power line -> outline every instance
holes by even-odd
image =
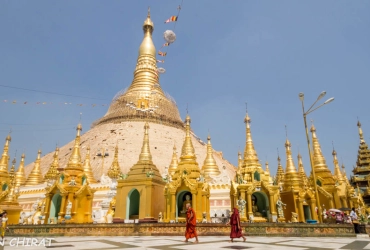
[[[109,99],[98,98],[92,97],[87,97],[74,95],[58,93],[54,92],[44,91],[40,90],[30,89],[18,87],[4,85],[0,84],[0,87],[9,88],[15,89],[28,91],[35,92],[50,94],[58,95],[63,96],[75,97],[87,99],[107,100]]]

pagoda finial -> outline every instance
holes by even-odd
[[[140,155],[139,156],[139,160],[137,164],[141,163],[145,163],[150,162],[148,163],[152,164],[152,156],[150,151],[149,142],[149,125],[147,121],[144,126],[144,134],[143,143]]]
[[[112,179],[118,179],[121,173],[121,171],[118,160],[118,144],[116,144],[114,158],[110,168],[109,168],[108,172],[108,176]]]
[[[326,172],[330,171],[327,166],[326,163],[326,161],[322,153],[320,144],[319,143],[316,133],[316,129],[312,123],[311,130],[312,135],[313,153],[313,161],[314,167],[315,169],[319,169],[326,170]]]
[[[24,152],[21,156],[21,161],[19,166],[15,174],[15,182],[16,186],[20,186],[25,185],[27,178],[26,180],[24,166],[25,155]]]
[[[66,170],[74,170],[83,171],[81,161],[80,144],[82,127],[81,123],[79,123],[76,128],[77,132],[76,134],[74,146],[67,165]]]
[[[261,165],[258,158],[256,150],[255,150],[251,134],[251,130],[250,126],[251,120],[247,112],[244,121],[246,124],[246,143],[244,153],[244,162],[245,166],[250,166],[261,167]]]
[[[39,148],[38,152],[37,157],[34,163],[34,167],[28,177],[26,183],[27,186],[37,185],[42,183],[43,181],[43,177],[42,175],[40,166],[41,162],[41,151]]]
[[[174,143],[173,150],[173,154],[172,159],[170,165],[168,169],[169,175],[172,176],[176,171],[178,167],[178,158],[175,144]]]
[[[213,152],[210,135],[208,135],[207,140],[207,152],[202,169],[203,173],[207,175],[211,175],[215,176],[220,174],[221,173],[213,156]]]
[[[147,18],[150,18],[150,7],[149,5],[148,10]]]
[[[278,158],[277,157],[278,164],[276,178],[276,184],[278,184],[278,185],[284,182],[284,176],[285,178],[284,170],[281,164],[281,160],[279,155],[279,151],[277,148]]]
[[[358,120],[357,124],[360,138],[360,143],[362,144],[366,143],[365,142],[363,134],[363,131],[362,130],[360,121]]]
[[[300,178],[295,166],[292,155],[291,148],[291,144],[289,140],[287,138],[285,143],[286,153],[286,165],[285,178],[284,176],[285,181],[284,186],[286,190],[290,189],[292,187],[296,187],[300,185]]]
[[[268,175],[270,175],[269,164],[267,160],[265,163],[265,173]]]
[[[87,178],[88,182],[88,183],[92,184],[93,183],[97,183],[96,178],[95,180],[91,165],[90,158],[90,146],[88,146],[87,149],[85,159],[83,165],[84,172]]]
[[[13,159],[11,168],[9,172],[9,175],[10,183],[12,183],[14,178],[15,178],[15,169],[16,159],[14,156],[14,159]]]

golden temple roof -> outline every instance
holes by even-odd
[[[118,179],[121,173],[121,171],[118,160],[118,145],[116,145],[115,150],[114,158],[112,163],[109,169],[108,170],[108,176],[112,179]]]
[[[136,179],[144,179],[150,177],[154,179],[161,180],[162,182],[162,178],[159,171],[157,167],[153,164],[152,157],[150,150],[149,139],[149,125],[147,121],[144,126],[144,134],[142,147],[138,162],[132,167],[128,173],[128,175],[127,180]]]
[[[173,154],[171,162],[169,167],[168,170],[169,175],[171,176],[175,173],[177,168],[178,168],[178,158],[176,148],[176,147],[174,144],[173,150]]]
[[[357,124],[358,128],[360,140],[360,143],[357,156],[356,168],[354,168],[353,172],[355,175],[358,174],[366,175],[369,173],[370,165],[370,149],[368,148],[368,144],[365,142],[363,132],[362,130],[360,121],[359,120]]]
[[[210,135],[208,135],[207,140],[207,153],[202,169],[205,175],[214,176],[218,175],[221,173],[213,156],[213,150],[211,142],[211,138]]]
[[[94,177],[91,165],[90,158],[90,147],[87,147],[87,150],[85,158],[83,165],[84,172],[86,176],[89,183],[91,184],[93,183],[97,183],[96,179]]]
[[[143,25],[144,37],[140,46],[138,56],[136,67],[134,73],[134,78],[128,89],[113,100],[106,114],[92,125],[94,126],[106,123],[116,123],[124,121],[149,121],[183,129],[183,124],[176,103],[169,95],[164,93],[159,82],[159,75],[156,57],[156,50],[152,38],[152,33],[154,29],[153,23],[150,17],[150,11],[148,11],[148,15]]]
[[[9,179],[8,166],[9,158],[8,153],[9,149],[9,145],[11,141],[11,138],[9,134],[6,138],[6,139],[3,151],[2,156],[0,160],[0,180],[3,181],[8,181]]]
[[[246,124],[246,143],[244,153],[244,163],[243,165],[247,167],[261,167],[261,165],[258,158],[256,150],[255,150],[251,134],[251,130],[250,126],[251,120],[247,112],[244,121]]]
[[[52,163],[51,164],[47,173],[45,174],[44,179],[47,180],[57,180],[59,173],[58,169],[59,167],[59,149],[58,146],[55,150],[53,158],[54,158]]]
[[[301,178],[296,169],[293,159],[291,151],[291,144],[289,140],[287,138],[285,143],[286,153],[286,168],[284,180],[284,189],[287,190],[288,190],[293,187],[297,189],[300,185]]]
[[[24,166],[25,154],[22,154],[21,157],[21,161],[19,166],[15,174],[15,185],[17,186],[21,186],[26,184],[26,179],[27,181],[25,174]]]
[[[77,132],[75,139],[74,147],[73,147],[71,156],[70,156],[69,160],[65,169],[66,172],[72,171],[83,172],[83,171],[81,160],[80,145],[80,140],[82,128],[82,125],[79,123],[76,128]]]
[[[316,176],[321,178],[324,182],[322,185],[333,185],[335,184],[333,176],[326,163],[326,161],[322,153],[320,144],[319,143],[316,133],[316,129],[312,123],[311,130],[312,135],[313,151],[313,161],[314,169]]]
[[[34,167],[28,177],[26,182],[26,186],[27,186],[37,185],[43,183],[43,178],[40,167],[41,157],[41,150],[38,150],[37,158],[36,159],[34,163]]]

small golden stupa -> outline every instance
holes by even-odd
[[[19,187],[25,185],[27,180],[25,175],[24,164],[25,159],[25,155],[24,152],[21,156],[21,161],[17,170],[15,174],[15,183],[17,187]]]
[[[44,182],[40,167],[41,157],[41,150],[38,150],[37,158],[34,163],[34,167],[28,177],[26,182],[26,186],[31,186],[41,184]]]

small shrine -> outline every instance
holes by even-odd
[[[191,129],[190,126],[191,120],[189,115],[186,116],[185,124],[186,134],[182,149],[180,160],[177,167],[171,177],[165,188],[165,205],[164,222],[186,222],[186,204],[190,204],[196,212],[196,217],[198,221],[204,221],[202,220],[210,221],[209,205],[210,189],[209,185],[201,174],[197,161],[190,133]]]

